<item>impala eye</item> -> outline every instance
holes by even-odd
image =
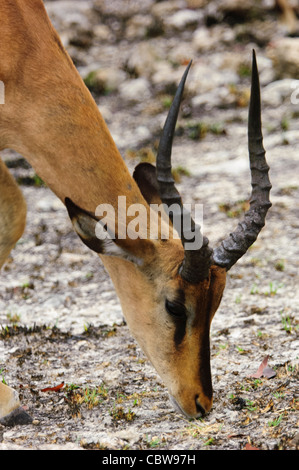
[[[180,303],[176,302],[172,302],[166,299],[165,304],[166,311],[172,316],[178,318],[182,318],[186,316],[186,310],[184,305]]]

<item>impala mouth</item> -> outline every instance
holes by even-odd
[[[191,415],[185,412],[174,397],[170,394],[169,393],[169,397],[172,404],[175,410],[184,415],[187,419],[198,418],[204,416],[206,412],[205,411],[203,407],[196,401],[196,407],[198,411],[199,412],[195,415]]]

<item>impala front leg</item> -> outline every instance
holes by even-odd
[[[0,268],[1,268],[13,248],[22,235],[26,224],[26,214],[27,210],[26,203],[20,190],[15,181],[8,171],[6,166],[0,159]]]
[[[22,194],[15,181],[8,171],[6,166],[0,159],[0,269],[5,262],[11,251],[23,233],[26,221],[26,204]],[[31,418],[20,408],[20,404],[17,392],[9,387],[0,382],[0,423],[8,425],[26,423],[30,422]]]

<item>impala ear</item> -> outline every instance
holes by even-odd
[[[67,210],[75,231],[85,245],[93,251],[97,253],[104,253],[104,241],[96,237],[96,227],[97,221],[89,214],[81,209],[77,206],[68,198],[66,198],[65,203]]]
[[[67,210],[75,231],[85,245],[93,251],[99,254],[114,256],[129,260],[139,264],[140,260],[135,256],[129,253],[120,246],[112,237],[112,235],[107,227],[102,225],[101,221],[97,219],[90,213],[82,209],[75,204],[69,198],[65,198],[65,203]]]
[[[157,180],[156,175],[156,169],[151,163],[144,162],[137,165],[134,171],[133,176],[143,196],[148,203],[149,204],[161,204],[162,202],[159,195],[159,189]]]

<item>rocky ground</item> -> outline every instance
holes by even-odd
[[[33,418],[32,425],[10,427],[0,426],[0,449],[164,449],[193,450],[258,448],[264,450],[292,450],[298,448],[298,311],[299,221],[298,194],[299,38],[282,21],[272,1],[204,0],[137,1],[131,0],[45,0],[50,16],[73,60],[94,96],[116,142],[130,169],[141,160],[153,160],[157,140],[176,86],[187,63],[193,59],[173,152],[174,166],[184,201],[203,203],[205,231],[213,247],[235,227],[245,208],[250,192],[246,132],[251,50],[256,49],[262,88],[264,142],[270,167],[272,207],[261,235],[249,252],[229,273],[225,296],[212,324],[212,369],[215,399],[212,412],[202,419],[189,421],[172,410],[165,387],[131,336],[125,323],[112,284],[98,258],[80,243],[72,229],[64,208],[21,157],[7,150],[1,154],[20,184],[28,204],[28,221],[26,231],[2,271],[0,285],[0,377],[19,391],[22,403]],[[266,357],[275,377],[251,378]],[[42,390],[61,385],[57,390]]]

